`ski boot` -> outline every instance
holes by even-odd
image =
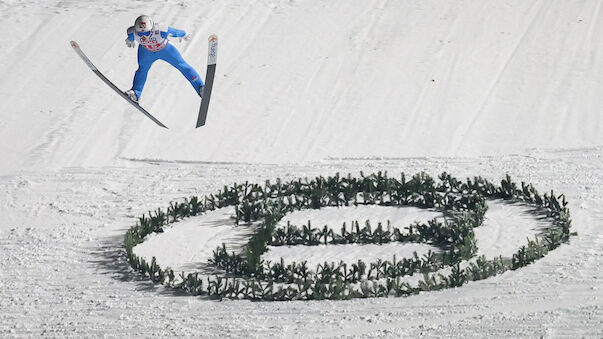
[[[124,92],[131,100],[137,103],[138,103],[138,97],[133,89],[131,89]]]

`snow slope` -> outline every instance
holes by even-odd
[[[111,0],[101,3],[52,1],[2,1],[0,29],[20,33],[7,35],[2,43],[0,131],[7,141],[0,149],[5,158],[0,169],[4,172],[26,169],[116,165],[120,159],[148,159],[172,161],[210,161],[284,163],[346,157],[468,156],[519,153],[528,148],[553,147],[582,147],[603,144],[598,111],[603,103],[603,66],[599,1],[354,1],[176,1],[144,2]],[[169,24],[188,30],[194,37],[190,44],[176,44],[186,59],[204,74],[208,34],[217,33],[220,39],[217,79],[207,126],[199,130],[193,129],[198,99],[182,76],[162,61],[154,65],[141,103],[172,129],[160,130],[115,95],[93,75],[69,47],[68,40],[77,40],[93,62],[122,88],[129,88],[136,65],[136,52],[123,44],[125,30],[141,11]]]
[[[153,336],[262,337],[308,336],[411,337],[599,337],[603,336],[603,233],[600,226],[603,213],[603,136],[600,119],[603,102],[603,14],[600,0],[371,0],[224,0],[104,1],[0,0],[0,100],[0,337],[68,336],[119,337]],[[435,176],[444,170],[458,177],[481,175],[496,181],[506,174],[534,183],[542,192],[551,189],[567,195],[577,237],[533,265],[464,287],[405,298],[327,302],[262,303],[218,302],[174,295],[131,274],[123,258],[122,236],[141,214],[187,196],[209,194],[230,183],[361,171],[415,172],[424,170]],[[185,58],[204,75],[208,34],[216,33],[220,39],[217,73],[206,127],[194,130],[199,99],[179,73],[160,61],[153,66],[141,103],[171,129],[158,128],[104,85],[72,51],[68,40],[76,40],[98,68],[123,89],[129,89],[136,66],[136,51],[124,47],[125,30],[142,12],[194,35],[189,43],[174,42]],[[494,253],[507,238],[488,238]]]

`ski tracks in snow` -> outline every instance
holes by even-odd
[[[472,114],[472,117],[466,127],[462,128],[462,132],[456,134],[455,140],[453,143],[453,150],[458,151],[462,144],[467,142],[468,133],[482,114],[488,102],[492,97],[494,91],[497,87],[500,81],[500,80],[507,70],[511,62],[513,62],[518,50],[523,47],[523,44],[527,35],[531,33],[535,24],[541,17],[542,12],[546,5],[544,0],[540,0],[533,3],[527,11],[533,13],[528,21],[525,29],[521,35],[517,38],[516,42],[508,54],[503,60],[503,62],[493,79],[485,95],[481,100],[481,104],[475,107],[478,109]]]

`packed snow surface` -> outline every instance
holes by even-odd
[[[154,256],[159,266],[163,268],[171,267],[175,272],[198,272],[207,267],[208,260],[213,257],[213,252],[218,247],[228,243],[228,252],[235,251],[240,252],[240,246],[246,244],[253,232],[253,225],[234,226],[234,207],[230,208],[224,208],[209,212],[201,216],[189,218],[173,225],[176,227],[167,227],[163,233],[155,233],[148,235],[144,242],[134,247],[134,253],[150,262]]]
[[[0,77],[0,305],[0,337],[383,337],[603,337],[603,137],[601,122],[603,98],[603,2],[596,0],[410,0],[406,1],[292,0],[223,0],[106,1],[0,0]],[[460,179],[479,175],[497,182],[508,173],[517,181],[532,182],[542,193],[552,190],[567,197],[576,237],[531,266],[457,288],[403,298],[271,303],[240,301],[219,302],[177,294],[140,278],[124,261],[123,234],[141,215],[193,195],[212,194],[227,184],[326,175],[380,171],[394,176],[425,171],[433,176],[445,171]],[[193,35],[188,43],[173,42],[186,60],[204,76],[209,34],[219,35],[217,72],[206,127],[194,129],[200,99],[179,72],[160,60],[152,68],[140,103],[171,129],[160,129],[113,92],[94,75],[70,47],[69,40],[77,41],[96,66],[122,89],[129,89],[136,66],[136,51],[125,46],[125,30],[142,13]],[[218,211],[201,219],[185,221],[137,248],[173,265],[198,269],[221,239],[243,244],[244,236],[224,226],[230,212]],[[480,252],[486,255],[504,255],[538,233],[542,222],[520,206],[499,204],[490,206],[485,224],[476,230]]]

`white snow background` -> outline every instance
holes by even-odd
[[[594,0],[407,0],[403,1],[297,0],[215,1],[204,0],[122,1],[0,0],[0,203],[0,337],[420,337],[603,337],[603,132],[603,2]],[[434,177],[444,170],[461,179],[480,175],[497,182],[507,174],[533,184],[542,192],[552,189],[567,196],[577,236],[532,265],[458,288],[407,297],[342,301],[285,302],[213,301],[176,294],[148,282],[129,270],[123,254],[123,234],[142,214],[190,196],[210,194],[230,183],[353,173],[387,170],[390,175],[425,171]],[[171,129],[160,129],[103,84],[73,51],[68,42],[74,39],[102,72],[124,90],[130,87],[136,66],[136,50],[125,47],[125,31],[141,13],[193,34],[188,43],[172,42],[204,77],[208,34],[219,35],[218,65],[207,125],[194,129],[199,99],[179,72],[159,60],[151,69],[141,104]],[[216,213],[185,222],[139,246],[136,252],[190,270],[223,241],[242,241],[228,224],[228,214]],[[540,224],[520,207],[493,202],[484,227],[476,231],[481,254],[508,255],[536,234]],[[282,253],[289,258],[343,256],[352,261],[360,250],[351,247],[336,253]],[[350,209],[321,216],[301,215],[319,225],[349,220]],[[371,218],[406,218],[381,210],[361,213]],[[426,212],[409,211],[411,220]]]

